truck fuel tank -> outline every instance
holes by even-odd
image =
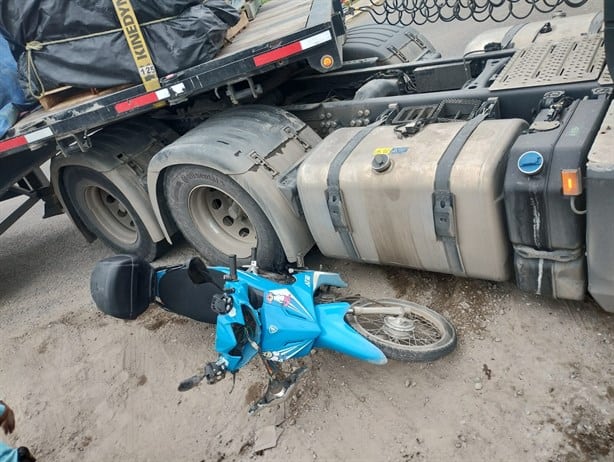
[[[315,148],[299,169],[298,186],[301,203],[310,229],[320,249],[325,255],[367,262],[402,266],[491,280],[507,280],[511,275],[510,248],[507,237],[503,205],[503,180],[506,154],[527,123],[519,119],[499,120],[472,120],[468,122],[429,123],[412,136],[399,137],[394,126],[387,125],[340,129],[330,135]]]

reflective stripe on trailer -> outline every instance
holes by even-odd
[[[158,102],[170,98],[170,91],[167,89],[161,89],[154,92],[147,93],[143,95],[115,104],[115,109],[117,113],[122,113]]]
[[[260,67],[283,59],[331,40],[332,38],[330,31],[326,31],[313,36],[284,46],[253,57],[256,66]]]
[[[51,129],[47,127],[48,128],[41,129],[28,134],[8,139],[0,142],[0,152],[6,151],[20,147],[43,140],[47,138],[53,137],[53,133]]]

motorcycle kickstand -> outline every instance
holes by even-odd
[[[278,404],[282,403],[295,393],[297,382],[308,369],[307,367],[301,367],[296,369],[288,375],[284,374],[278,362],[268,360],[260,356],[269,375],[269,380],[267,388],[263,396],[256,402],[251,405],[248,412],[251,416],[260,410],[273,404]]]

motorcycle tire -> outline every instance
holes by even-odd
[[[457,337],[453,325],[444,317],[435,311],[424,306],[407,301],[395,299],[380,299],[378,300],[360,300],[352,304],[352,308],[359,306],[363,308],[361,314],[356,314],[351,311],[345,318],[356,331],[381,349],[388,358],[408,362],[427,362],[436,360],[450,353],[456,347]],[[405,311],[405,316],[398,316],[398,308],[394,307],[402,307]],[[373,312],[369,314],[369,308],[373,308]],[[389,306],[389,312],[385,311]]]

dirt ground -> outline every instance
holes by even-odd
[[[511,283],[497,284],[406,270],[348,263],[310,254],[307,265],[341,272],[350,285],[350,292],[372,297],[400,297],[431,306],[451,319],[458,329],[458,348],[449,356],[430,364],[389,363],[381,368],[326,351],[318,351],[303,362],[310,367],[295,397],[279,409],[266,410],[251,418],[247,414],[248,404],[259,396],[267,381],[262,366],[255,361],[237,375],[234,389],[230,378],[214,386],[203,385],[184,394],[176,392],[179,381],[193,374],[200,365],[214,359],[214,328],[152,308],[138,321],[125,322],[99,314],[89,296],[89,274],[96,261],[111,254],[99,242],[88,246],[65,216],[42,221],[40,205],[0,238],[0,396],[16,410],[17,430],[11,437],[0,436],[13,445],[28,445],[42,462],[163,461],[426,461],[614,461],[614,318],[591,302],[579,303],[549,300],[521,293]],[[440,50],[445,44],[462,51],[465,40],[451,40],[446,34],[454,27],[440,23],[429,34]],[[261,432],[272,429],[278,440],[275,448],[257,452]],[[193,252],[181,245],[159,263],[182,262]],[[12,205],[0,202],[0,216]],[[461,29],[469,37],[475,29]]]
[[[259,396],[267,380],[261,365],[255,361],[238,374],[233,390],[231,379],[181,394],[175,390],[180,380],[193,374],[199,365],[214,358],[214,328],[152,308],[139,321],[125,322],[99,314],[89,296],[89,273],[95,262],[110,253],[98,243],[86,245],[66,217],[58,217],[30,227],[27,220],[3,235],[0,250],[0,394],[15,408],[19,426],[8,442],[14,445],[29,445],[42,461],[99,461],[103,460],[168,461],[319,460],[412,461],[463,460],[614,461],[614,319],[590,302],[578,303],[547,300],[522,293],[512,286],[405,270],[348,263],[311,255],[307,264],[341,272],[350,283],[350,290],[371,297],[397,296],[428,305],[445,314],[457,325],[459,345],[453,354],[431,364],[390,363],[381,368],[326,351],[318,351],[303,362],[310,368],[295,398],[279,409],[268,409],[253,417],[247,415],[248,404]],[[279,438],[275,448],[256,453],[257,434],[274,426]],[[182,245],[162,262],[183,261],[192,251]]]

